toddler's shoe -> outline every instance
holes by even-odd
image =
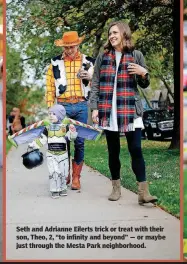
[[[61,191],[59,193],[60,196],[67,196],[67,189],[65,189]]]
[[[60,197],[59,194],[59,192],[51,192],[51,198],[56,199]]]

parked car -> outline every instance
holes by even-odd
[[[174,119],[174,117],[170,114],[168,110],[155,109],[151,109],[151,110],[144,111],[143,116],[144,130],[142,131],[142,135],[147,136],[147,138],[151,140],[152,139],[156,136],[160,136],[162,139],[173,136],[172,135]]]

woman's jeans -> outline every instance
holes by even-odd
[[[84,102],[73,103],[75,104],[69,103],[57,103],[63,105],[66,111],[66,113],[67,117],[68,117],[77,121],[78,121],[82,122],[86,124],[87,123],[88,115],[88,110],[87,101],[82,101]],[[79,137],[78,136],[74,142],[74,161],[78,164],[80,164],[84,159],[84,139]],[[70,157],[70,143],[68,140],[68,151]]]
[[[144,158],[143,158],[141,146],[141,130],[142,129],[138,128],[133,131],[125,133],[126,139],[127,139],[128,149],[130,153],[132,164],[131,162],[132,169],[136,176],[136,181],[141,182],[146,181],[145,166]],[[119,157],[120,155],[120,136],[119,132],[116,132],[105,130],[106,138],[108,147],[109,163],[109,168],[111,173],[112,179],[112,180],[116,180],[120,179],[120,170],[121,166]]]

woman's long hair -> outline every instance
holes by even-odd
[[[104,49],[105,51],[109,51],[113,49],[113,48],[109,40],[109,32],[112,26],[117,26],[120,32],[122,40],[122,52],[130,52],[134,50],[134,44],[132,43],[131,32],[129,25],[120,21],[115,21],[117,22],[113,22],[109,25],[108,32],[108,39],[106,43],[104,45]]]

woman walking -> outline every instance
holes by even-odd
[[[108,199],[111,201],[115,201],[119,199],[121,195],[120,174],[120,170],[121,166],[119,157],[120,153],[120,134],[125,134],[132,162],[132,169],[136,177],[138,184],[138,200],[139,204],[157,201],[157,197],[153,196],[149,193],[148,184],[146,180],[145,164],[141,147],[141,130],[143,126],[142,116],[143,110],[141,103],[141,99],[137,88],[137,84],[143,88],[147,88],[150,82],[150,78],[145,63],[142,53],[134,48],[131,38],[131,32],[129,26],[122,22],[118,21],[110,24],[108,31],[108,40],[104,47],[104,52],[98,55],[95,63],[90,100],[90,105],[92,112],[92,118],[94,123],[99,123],[105,131],[108,149],[109,161],[109,168],[111,173],[113,190]]]

